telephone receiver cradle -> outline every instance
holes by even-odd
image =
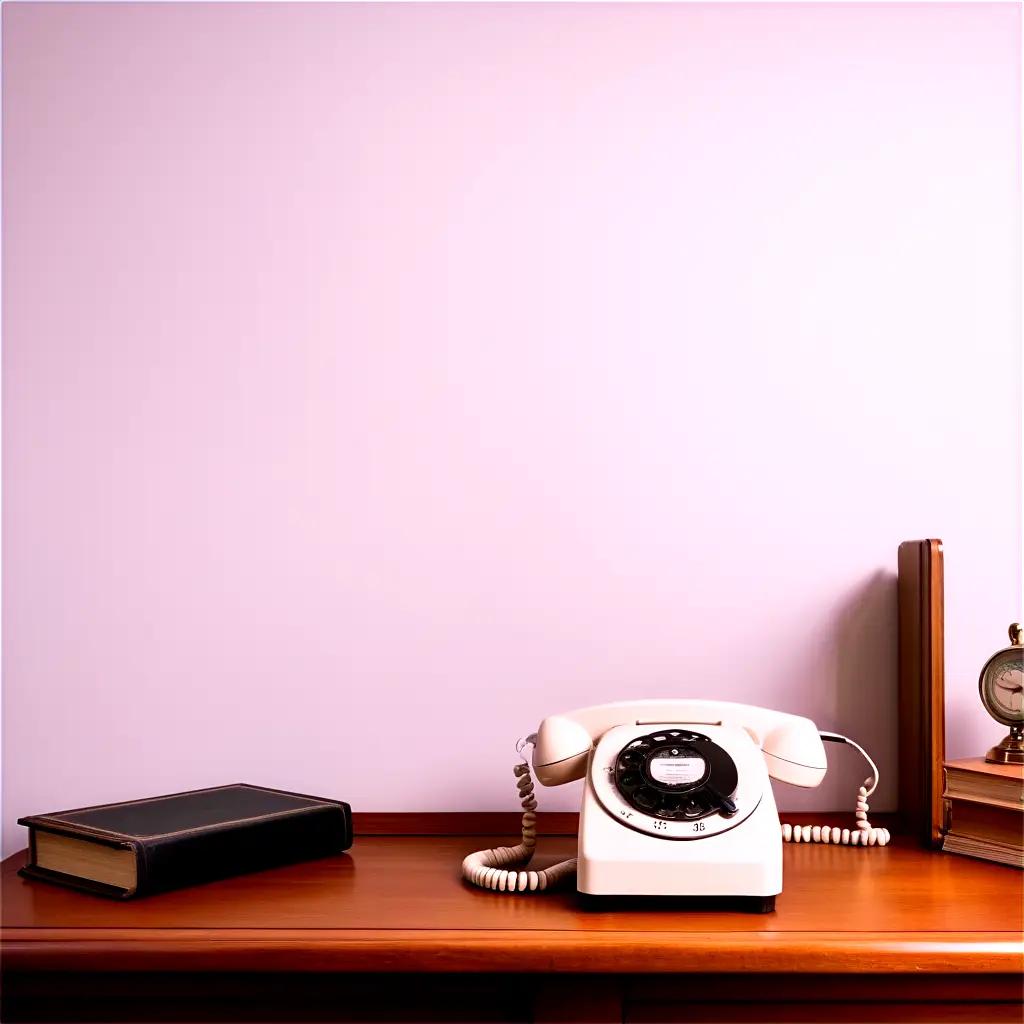
[[[546,717],[532,737],[532,770],[541,785],[556,786],[586,778],[580,815],[577,857],[540,870],[525,870],[536,848],[536,799],[529,765],[522,763],[514,768],[523,814],[522,843],[469,854],[463,862],[463,876],[474,885],[506,892],[547,889],[575,875],[579,892],[598,896],[746,897],[762,910],[770,910],[782,888],[782,841],[885,846],[889,832],[869,825],[867,799],[877,784],[878,772],[867,753],[853,741],[834,733],[820,733],[811,719],[751,705],[707,700],[645,700],[596,705]],[[858,790],[855,828],[780,824],[769,778],[804,788],[818,787],[828,768],[822,739],[854,746],[871,765],[873,775]]]

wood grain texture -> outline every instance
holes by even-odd
[[[464,835],[509,836],[519,830],[522,817],[522,811],[501,811],[497,812],[422,812],[413,814],[398,812],[353,812],[353,827],[356,836],[407,835]],[[556,835],[575,836],[578,831],[579,812],[549,812],[539,811],[537,815],[537,831],[539,835]]]
[[[113,902],[18,878],[21,854],[3,862],[3,953],[5,970],[236,971],[623,972],[728,972],[993,974],[1019,971],[1024,953],[1018,912],[1024,897],[1024,875],[1007,867],[922,851],[906,838],[885,849],[803,846],[785,847],[785,890],[773,915],[752,915],[725,911],[585,910],[573,891],[520,896],[469,889],[458,876],[463,855],[495,841],[489,836],[379,837],[360,837],[350,854],[255,874],[127,903]],[[544,840],[540,864],[569,855],[575,847],[571,837]]]
[[[944,705],[944,567],[942,541],[935,539],[902,542],[898,551],[899,662],[898,719],[899,808],[901,816],[923,845],[933,848],[940,847],[943,832],[942,769],[945,754]]]
[[[429,836],[434,835],[463,836],[467,835],[509,837],[519,832],[522,816],[521,810],[495,812],[419,812],[414,814],[398,812],[358,812],[353,814],[354,829],[356,836]],[[578,832],[579,812],[550,812],[538,811],[537,816],[537,831],[539,835],[558,836],[576,836]],[[849,828],[851,820],[849,812],[783,812],[783,818],[793,823],[812,824],[827,823]],[[872,814],[872,821],[885,826],[895,833],[904,827],[899,815],[891,813]]]

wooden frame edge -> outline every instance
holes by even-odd
[[[924,846],[939,848],[943,833],[943,763],[945,756],[944,682],[944,562],[942,540],[932,539],[901,542],[898,551],[899,673],[898,682],[898,713],[899,811],[906,824]]]

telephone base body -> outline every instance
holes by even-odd
[[[744,784],[741,790],[745,806],[755,805],[750,813],[739,812],[735,826],[712,834],[696,832],[694,839],[678,839],[637,830],[610,813],[608,797],[603,804],[596,788],[609,789],[601,777],[608,759],[600,749],[606,740],[613,752],[637,730],[616,737],[617,729],[608,734],[592,755],[581,809],[576,886],[581,893],[596,896],[734,897],[771,898],[782,892],[782,839],[775,799],[760,751],[743,731],[703,726],[703,731],[729,747]],[[718,828],[729,823],[718,820]]]

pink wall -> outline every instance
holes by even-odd
[[[23,844],[18,814],[240,779],[341,796],[363,810],[512,808],[513,743],[547,712],[612,699],[670,694],[740,699],[796,711],[861,738],[889,771],[877,805],[890,807],[894,790],[895,551],[900,539],[938,534],[947,541],[949,740],[953,755],[983,751],[1000,733],[976,705],[976,672],[1020,611],[1020,12],[1014,5],[797,6],[61,5],[4,5],[4,850]],[[780,792],[783,806],[847,806],[862,768],[839,751],[831,781],[810,797]],[[542,806],[568,808],[578,794],[554,791]]]

